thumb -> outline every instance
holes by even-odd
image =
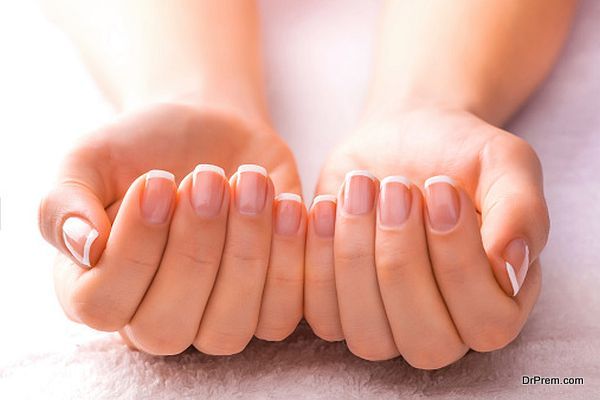
[[[481,232],[483,244],[498,282],[505,292],[512,296],[516,296],[523,284],[530,264],[537,259],[545,246],[548,238],[550,222],[543,191],[543,179],[540,161],[532,148],[523,140],[510,134],[496,136],[483,152],[479,187],[482,222]]]
[[[102,180],[98,173],[87,167],[67,166],[62,170],[58,182],[50,192],[42,199],[39,209],[39,226],[42,236],[55,247],[73,260],[82,267],[89,268],[96,264],[103,251],[110,232],[110,222],[105,210],[105,206]]]

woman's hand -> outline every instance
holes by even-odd
[[[299,196],[301,189],[294,159],[289,149],[268,125],[244,119],[233,113],[173,103],[157,104],[127,115],[84,138],[67,157],[55,187],[42,202],[40,209],[40,228],[45,238],[60,250],[55,266],[55,285],[60,302],[69,318],[100,330],[118,331],[136,347],[153,354],[172,354],[181,352],[191,345],[208,354],[231,354],[241,351],[255,334],[264,339],[281,340],[294,330],[302,314],[302,276],[306,213]],[[277,198],[275,193],[292,193]],[[258,164],[240,168],[244,164]]]
[[[360,358],[383,361],[401,354],[414,367],[429,369],[445,366],[462,357],[469,348],[479,351],[495,350],[511,342],[521,330],[538,296],[541,279],[538,257],[547,240],[549,221],[543,193],[541,168],[537,156],[526,142],[465,112],[434,109],[417,109],[392,117],[382,116],[368,119],[356,133],[335,150],[323,168],[317,190],[318,195],[337,194],[337,208],[330,197],[318,197],[310,212],[307,238],[305,284],[305,316],[317,335],[329,340],[345,338],[350,350]]]

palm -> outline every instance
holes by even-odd
[[[236,117],[225,113],[201,110],[187,106],[168,104],[160,104],[123,118],[88,137],[71,155],[68,159],[82,165],[77,170],[88,174],[90,166],[101,177],[108,192],[106,203],[118,205],[134,179],[151,169],[163,169],[174,173],[178,181],[182,179],[199,163],[209,163],[221,166],[230,176],[240,164],[251,163],[262,165],[269,171],[277,192],[286,191],[300,193],[300,183],[292,153],[281,139],[267,127],[253,127]]]
[[[434,175],[443,174],[451,176],[460,181],[461,185],[475,198],[480,168],[487,154],[486,148],[497,146],[492,137],[511,136],[467,113],[434,113],[421,111],[391,119],[384,119],[365,124],[352,136],[333,152],[323,168],[318,189],[319,193],[336,193],[347,172],[354,169],[366,169],[380,178],[391,175],[404,175],[417,184]]]

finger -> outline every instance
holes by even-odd
[[[275,341],[283,340],[295,330],[302,317],[303,300],[304,250],[306,234],[306,210],[301,198],[298,194],[288,193],[282,193],[275,197],[273,231],[269,265],[262,300],[258,323],[255,335],[260,339]]]
[[[168,241],[158,270],[148,290],[130,323],[124,328],[128,336],[137,347],[149,353],[164,355],[181,353],[191,345],[197,333],[201,319],[218,271],[225,238],[229,199],[229,190],[224,171],[219,167],[213,165],[201,164],[180,183],[178,201],[171,223]]]
[[[61,172],[58,184],[44,197],[40,204],[39,211],[39,227],[43,237],[55,247],[82,268],[87,269],[96,264],[106,244],[110,231],[111,224],[106,213],[105,208],[111,200],[105,190],[105,183],[97,170],[88,168],[68,159]]]
[[[342,328],[348,347],[353,354],[368,360],[383,360],[392,358],[399,355],[388,323],[378,286],[375,265],[375,205],[378,189],[375,178],[367,171],[352,171],[347,174],[338,199],[339,206],[337,210],[334,244],[336,287]]]
[[[518,293],[526,277],[530,263],[538,258],[547,241],[549,229],[549,219],[542,186],[543,181],[540,163],[535,153],[525,141],[513,135],[499,135],[494,140],[499,145],[491,144],[487,147],[491,149],[482,156],[483,164],[481,169],[480,184],[482,219],[481,234],[484,245],[497,280],[507,294],[514,296]]]
[[[379,200],[376,239],[376,264],[379,286],[386,313],[397,348],[408,363],[417,368],[426,369],[437,369],[450,364],[463,356],[469,349],[462,341],[452,321],[437,287],[430,263],[423,221],[421,192],[405,178],[396,175],[382,179]]]
[[[481,241],[476,211],[468,195],[457,187],[455,181],[447,176],[429,178],[425,183],[427,235],[430,256],[436,280],[453,320],[464,342],[470,347],[478,351],[488,351],[495,350],[504,346],[514,339],[521,329],[536,300],[539,287],[525,285],[516,298],[507,295],[497,283]]]
[[[272,222],[273,185],[264,168],[254,165],[241,165],[230,181],[232,194],[225,245],[218,275],[202,319],[194,345],[197,349],[207,354],[220,355],[234,354],[243,350],[255,333],[259,315],[260,307],[269,259],[271,240]]]
[[[316,335],[327,341],[336,341],[344,339],[339,315],[334,270],[334,245],[333,240],[335,227],[336,207],[336,197],[332,195],[319,195],[314,198],[308,221],[306,249],[304,298],[304,317]]]
[[[166,241],[175,197],[175,186],[174,177],[170,172],[154,170],[137,179],[130,187],[125,196],[114,223],[104,253],[93,269],[84,270],[68,262],[59,262],[56,267],[62,269],[56,273],[63,278],[57,282],[59,299],[65,308],[80,321],[98,330],[116,331],[129,322],[145,293],[160,262]]]

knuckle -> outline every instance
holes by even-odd
[[[268,270],[267,278],[268,282],[273,285],[280,288],[286,288],[292,290],[296,288],[302,287],[304,279],[303,276],[298,274],[299,273],[294,273],[294,268],[272,268]]]
[[[74,316],[82,323],[96,330],[113,332],[120,329],[126,325],[130,317],[122,311],[119,310],[118,305],[88,295],[82,294],[82,290],[74,293],[71,297],[70,302],[70,308]]]
[[[386,340],[382,340],[381,333],[374,335],[361,335],[361,337],[354,337],[350,340],[346,339],[347,346],[351,353],[360,358],[370,361],[382,361],[391,359],[397,357],[399,353],[392,338],[391,337]]]
[[[535,226],[538,233],[540,241],[545,244],[548,238],[550,230],[550,219],[548,210],[547,205],[543,197],[539,195],[539,198],[535,199],[530,213],[531,217],[533,220],[531,226]]]
[[[328,290],[335,289],[335,279],[333,269],[333,265],[329,264],[325,265],[316,265],[310,268],[311,269],[305,267],[303,281],[304,279],[305,289],[308,287],[321,290],[323,289]]]
[[[124,254],[122,257],[122,263],[128,266],[126,267],[132,269],[144,271],[149,270],[153,270],[157,268],[157,261],[150,259],[146,259],[141,256],[140,258],[141,254]]]
[[[377,253],[376,263],[376,267],[379,280],[384,283],[392,283],[398,281],[402,281],[404,276],[409,272],[407,259],[400,254],[389,252],[385,252],[382,254]]]
[[[50,204],[51,203],[50,194],[44,197],[43,197],[39,204],[38,209],[38,228],[44,239],[48,241],[52,241],[54,236],[53,233],[54,228],[57,224],[58,217],[52,210]]]
[[[250,267],[254,266],[258,267],[267,266],[266,257],[259,253],[254,250],[244,251],[244,249],[237,249],[229,252],[224,255],[224,258],[227,258],[236,265],[250,266]]]
[[[335,278],[332,276],[319,276],[315,274],[307,274],[304,279],[305,292],[309,290],[305,288],[310,288],[310,290],[335,290]]]
[[[517,154],[521,155],[528,158],[541,170],[541,161],[537,153],[531,145],[525,140],[520,137],[514,135],[510,135],[513,140],[514,149]]]
[[[270,322],[259,325],[256,331],[255,336],[260,339],[268,341],[282,341],[292,334],[296,330],[297,323],[290,323],[282,325],[276,325]]]
[[[340,341],[344,339],[344,336],[339,323],[335,323],[306,315],[305,316],[306,320],[311,329],[316,336],[323,340],[330,342]]]
[[[445,344],[444,341],[438,341],[434,342],[428,341],[426,342],[414,347],[409,352],[403,353],[403,357],[408,364],[417,369],[432,370],[443,368],[457,361],[462,358],[468,349],[463,344]]]
[[[433,261],[434,272],[436,280],[440,281],[449,286],[460,288],[465,286],[465,272],[466,268],[462,267],[462,264],[451,257],[444,257],[444,262],[439,262]]]
[[[331,329],[319,329],[317,330],[313,329],[313,333],[318,337],[323,340],[329,342],[336,342],[344,340],[344,337],[342,333],[338,331]]]
[[[156,355],[174,355],[179,354],[186,350],[192,343],[192,339],[186,337],[179,332],[166,328],[162,326],[158,327],[150,327],[148,329],[131,324],[127,331],[135,345],[141,350],[149,354]]]
[[[196,339],[193,344],[196,349],[201,352],[208,355],[232,355],[237,354],[243,351],[250,341],[253,335],[252,332],[225,333],[223,332],[201,332]]]
[[[515,339],[519,332],[519,327],[515,318],[511,317],[492,318],[479,324],[477,328],[472,329],[470,333],[466,336],[465,340],[468,346],[472,349],[479,352],[488,352],[497,350],[503,348]]]
[[[342,246],[342,249],[335,249],[335,260],[336,264],[340,264],[348,266],[358,266],[373,262],[373,253],[367,249],[362,246]]]
[[[396,357],[398,354],[397,352],[384,348],[380,346],[357,346],[348,344],[348,347],[351,353],[360,358],[369,361],[382,361],[389,360]]]
[[[193,266],[208,267],[213,267],[218,265],[219,261],[216,257],[210,256],[207,254],[202,252],[198,252],[188,248],[184,247],[176,250],[176,255],[177,259],[182,260],[184,264]]]

